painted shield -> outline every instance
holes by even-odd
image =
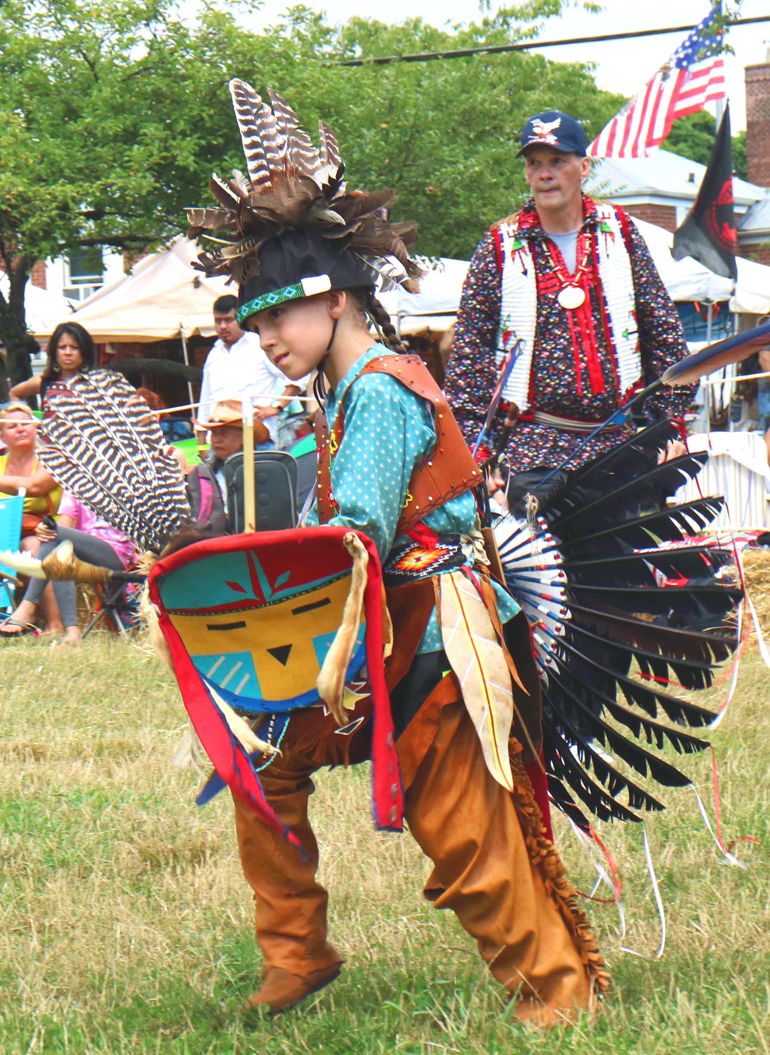
[[[241,711],[279,713],[320,702],[315,686],[319,670],[338,629],[350,584],[350,567],[331,567],[328,556],[297,562],[307,549],[294,545],[275,548],[241,548],[199,555],[195,561],[184,563],[159,578],[159,601],[203,681],[233,707]],[[348,673],[351,680],[365,664],[365,625],[362,621]]]
[[[315,681],[340,624],[351,580],[352,560],[343,542],[350,528],[325,527],[232,536],[199,541],[156,562],[147,579],[150,599],[158,613],[160,627],[166,639],[183,701],[196,731],[219,777],[230,787],[234,795],[251,806],[272,826],[296,843],[267,802],[253,760],[228,727],[222,707],[223,702],[241,712],[283,713],[319,702]],[[364,612],[347,671],[347,682],[365,673],[373,703],[372,752],[372,806],[377,827],[399,830],[403,819],[403,799],[383,662],[382,574],[375,544],[360,532],[354,532],[367,554]]]

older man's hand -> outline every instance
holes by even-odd
[[[668,443],[664,450],[659,453],[657,463],[660,464],[684,455],[688,451],[685,445],[681,440],[675,439],[671,439]]]

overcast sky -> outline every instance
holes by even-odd
[[[540,39],[549,40],[664,27],[699,22],[709,11],[709,0],[647,0],[636,5],[629,0],[605,0],[603,11],[597,15],[574,9],[560,18],[548,20]],[[595,77],[600,87],[629,96],[634,94],[669,56],[685,34],[673,34],[638,40],[578,45],[544,49],[543,54],[555,61],[584,61],[590,58],[596,65]],[[438,26],[474,21],[481,17],[477,0],[383,0],[304,0],[304,6],[324,12],[330,21],[343,22],[354,15],[396,23],[416,15]],[[769,23],[732,28],[727,37],[736,54],[726,56],[733,132],[745,127],[744,66],[764,62],[770,43]],[[274,22],[293,4],[288,0],[264,0],[259,12],[246,18],[255,29]],[[770,15],[770,3],[766,0],[742,0],[741,17]],[[189,0],[191,8],[198,0]]]

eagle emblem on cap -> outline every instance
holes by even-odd
[[[559,128],[561,121],[561,116],[550,122],[545,122],[537,118],[533,120],[531,126],[533,134],[540,140],[546,143],[556,143],[557,141],[554,131]]]

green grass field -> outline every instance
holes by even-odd
[[[671,811],[653,817],[648,828],[667,913],[668,941],[663,960],[653,960],[660,929],[644,871],[640,828],[602,827],[624,873],[628,933],[621,942],[614,905],[590,905],[592,919],[614,977],[614,989],[597,1018],[544,1034],[510,1022],[507,1006],[452,916],[434,911],[420,896],[428,868],[408,836],[377,835],[371,830],[366,769],[321,773],[314,808],[326,883],[332,890],[332,937],[349,958],[340,980],[297,1010],[246,1029],[237,1008],[257,984],[260,966],[252,931],[250,894],[240,875],[229,802],[224,794],[202,810],[191,803],[198,778],[171,762],[185,719],[173,682],[141,637],[127,644],[95,632],[80,651],[53,650],[38,640],[2,646],[2,733],[0,737],[0,1053],[236,1055],[333,1055],[578,1052],[584,1055],[748,1055],[770,1052],[770,885],[767,872],[770,729],[767,707],[769,672],[752,653],[744,661],[735,702],[717,735],[725,840],[750,833],[760,845],[737,844],[746,871],[724,863],[704,829],[691,789],[675,792]],[[593,883],[594,866],[562,824],[560,842],[573,880],[587,892]],[[709,757],[695,756],[687,765],[710,803]],[[622,953],[621,944],[631,945],[646,956]]]

